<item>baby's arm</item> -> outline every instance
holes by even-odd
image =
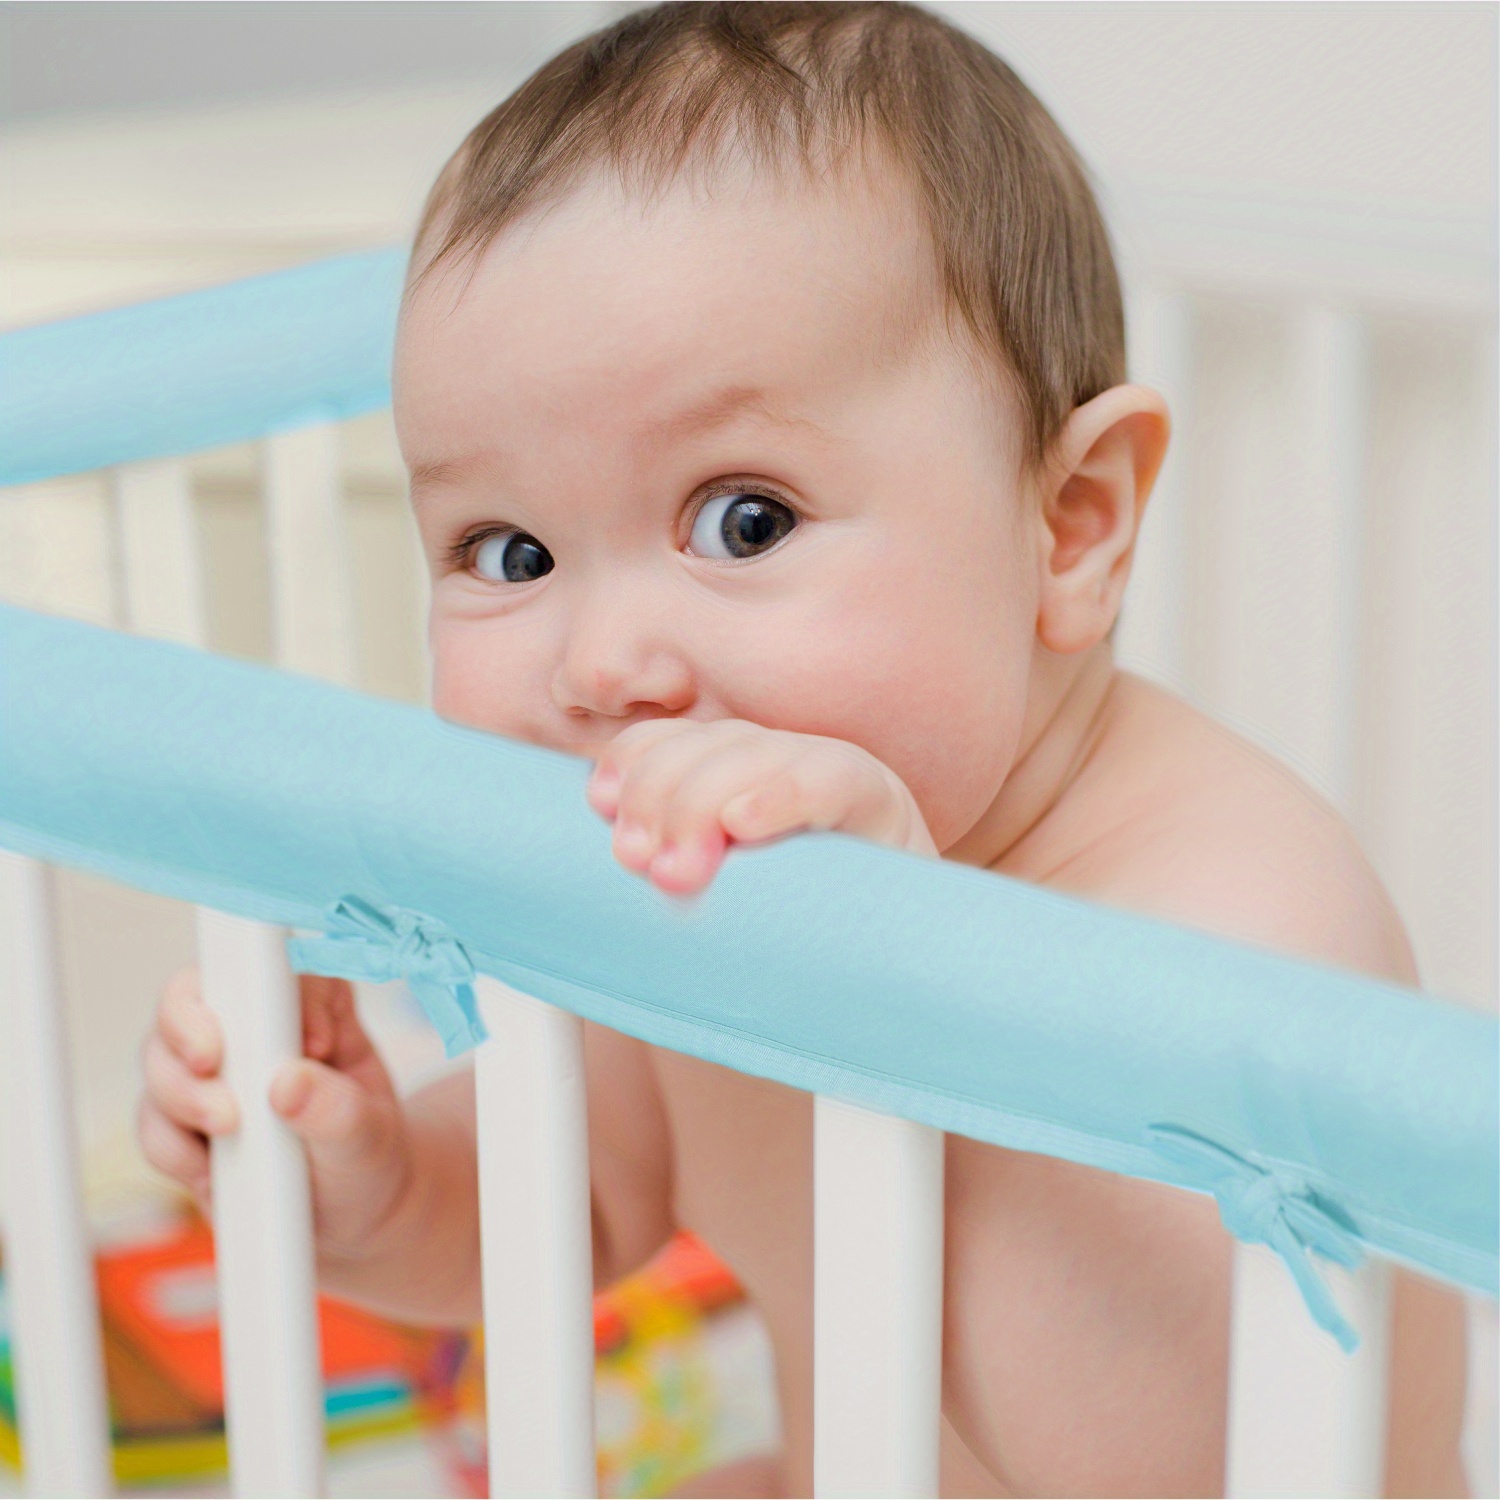
[[[949,1412],[972,1451],[1017,1493],[1221,1494],[1226,1426],[1232,1243],[1208,1197],[951,1137],[949,1153],[948,1319],[945,1358]],[[1413,985],[1417,980],[1408,945],[1388,898],[1345,828],[1306,801],[1260,795],[1193,797],[1193,787],[1180,784],[1177,802],[1152,821],[1138,814],[1127,839],[1102,840],[1050,875],[1048,884],[1073,894],[1284,954]],[[1397,1272],[1386,1494],[1466,1494],[1458,1451],[1464,1372],[1463,1310],[1456,1294]]]
[[[401,1320],[442,1325],[478,1322],[481,1312],[474,1076],[470,1067],[436,1080],[404,1101],[413,1167],[406,1195],[381,1234],[357,1254],[323,1255],[319,1278],[328,1291]],[[645,1047],[634,1039],[585,1024],[584,1047],[588,1102],[594,1286],[605,1287],[645,1263],[671,1236],[669,1145],[666,1122]]]
[[[437,1079],[401,1102],[399,1150],[407,1160],[401,1190],[385,1220],[360,1244],[338,1243],[327,1231],[331,1217],[324,1207],[334,1198],[372,1193],[383,1169],[381,1162],[362,1157],[349,1141],[349,1156],[336,1160],[336,1143],[307,1141],[318,1230],[318,1268],[320,1289],[387,1316],[412,1323],[445,1326],[470,1324],[479,1320],[481,1307],[473,1072],[466,1068]]]

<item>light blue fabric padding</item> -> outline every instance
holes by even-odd
[[[478,971],[649,1042],[980,1139],[1215,1193],[1231,1231],[1278,1248],[1325,1326],[1352,1342],[1331,1300],[1321,1307],[1307,1250],[1348,1261],[1362,1245],[1476,1290],[1496,1293],[1500,1033],[1493,1019],[1401,989],[1066,897],[983,871],[918,858],[840,835],[810,834],[731,854],[710,890],[690,904],[664,896],[611,859],[609,827],[585,805],[586,762],[450,724],[429,713],[248,664],[6,607],[0,609],[0,844],[163,894],[318,933],[348,897],[367,908],[355,947],[394,912],[422,913],[439,942],[456,941]],[[463,982],[463,965],[428,975]]]
[[[402,908],[379,905],[351,893],[335,901],[323,915],[326,936],[289,939],[288,955],[296,971],[379,982],[403,978],[439,1033],[450,1058],[467,1051],[488,1037],[477,1009],[472,962],[459,940],[440,922],[426,914]]]
[[[391,354],[407,251],[390,248],[331,259],[215,288],[0,334],[0,485],[12,485],[154,457],[182,454],[317,422],[345,419],[389,404]]]

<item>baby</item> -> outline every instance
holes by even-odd
[[[431,579],[433,706],[445,718],[594,760],[589,796],[622,863],[677,899],[706,888],[732,845],[832,828],[1389,980],[1418,982],[1400,919],[1344,824],[1289,772],[1185,703],[1113,665],[1110,636],[1170,427],[1159,395],[1127,382],[1119,282],[1086,174],[1057,126],[1004,63],[936,16],[905,4],[672,4],[634,13],[555,58],[473,131],[435,185],[418,237],[395,361],[395,416]],[[1222,1493],[1231,1245],[1210,1198],[951,1136],[947,1143],[943,1492],[950,1495]],[[681,1226],[695,1231],[729,1263],[764,1316],[775,1348],[785,1439],[778,1471],[707,1478],[694,1493],[811,1493],[811,1097],[590,1026],[586,1031],[595,1275],[601,1286],[639,1266]],[[472,1073],[461,1071],[400,1100],[340,981],[304,979],[305,1058],[280,1070],[270,1100],[308,1147],[324,1287],[407,1320],[467,1324],[480,1318]],[[1398,1278],[1387,1493],[1458,1495],[1464,1344],[1459,1300],[1404,1274]],[[235,1128],[217,1028],[189,970],[170,985],[146,1048],[141,1140],[148,1158],[207,1202],[207,1137]]]

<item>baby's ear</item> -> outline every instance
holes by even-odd
[[[1052,445],[1041,488],[1039,540],[1042,550],[1037,636],[1048,649],[1064,654],[1088,649],[1108,634],[1118,614],[1147,497],[1162,463],[1171,429],[1166,403],[1157,392],[1134,384],[1111,388],[1073,411]]]

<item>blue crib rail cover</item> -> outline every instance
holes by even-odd
[[[407,251],[390,247],[316,262],[185,294],[0,334],[0,485],[13,485],[160,456],[183,454],[320,421],[342,420],[389,404],[391,354]]]
[[[1494,1019],[1397,987],[1091,904],[987,872],[918,858],[837,834],[810,834],[731,854],[711,889],[690,903],[663,895],[611,859],[609,827],[585,806],[586,762],[448,723],[430,713],[240,661],[0,606],[0,845],[160,893],[303,930],[293,953],[345,972],[407,972],[430,991],[460,999],[474,970],[646,1041],[987,1141],[1214,1193],[1232,1231],[1280,1250],[1320,1321],[1349,1341],[1305,1250],[1351,1262],[1362,1245],[1461,1285],[1495,1294],[1500,1206],[1500,1034]],[[450,1049],[473,1041],[460,1007],[448,1008]]]
[[[608,829],[584,805],[585,763],[264,668],[0,606],[0,846],[93,871],[145,889],[304,930],[288,947],[298,968],[368,978],[406,977],[454,1053],[481,1039],[471,983],[477,971],[658,1045],[999,1144],[1213,1193],[1230,1230],[1280,1252],[1318,1321],[1349,1347],[1353,1340],[1307,1252],[1352,1264],[1363,1246],[1494,1296],[1500,1219],[1500,1032],[1494,1020],[1387,985],[1063,897],[995,874],[923,860],[836,835],[808,835],[732,855],[708,893],[689,904],[665,897],[612,862]],[[0,336],[0,486],[213,446],[383,407],[406,251],[393,247]]]

